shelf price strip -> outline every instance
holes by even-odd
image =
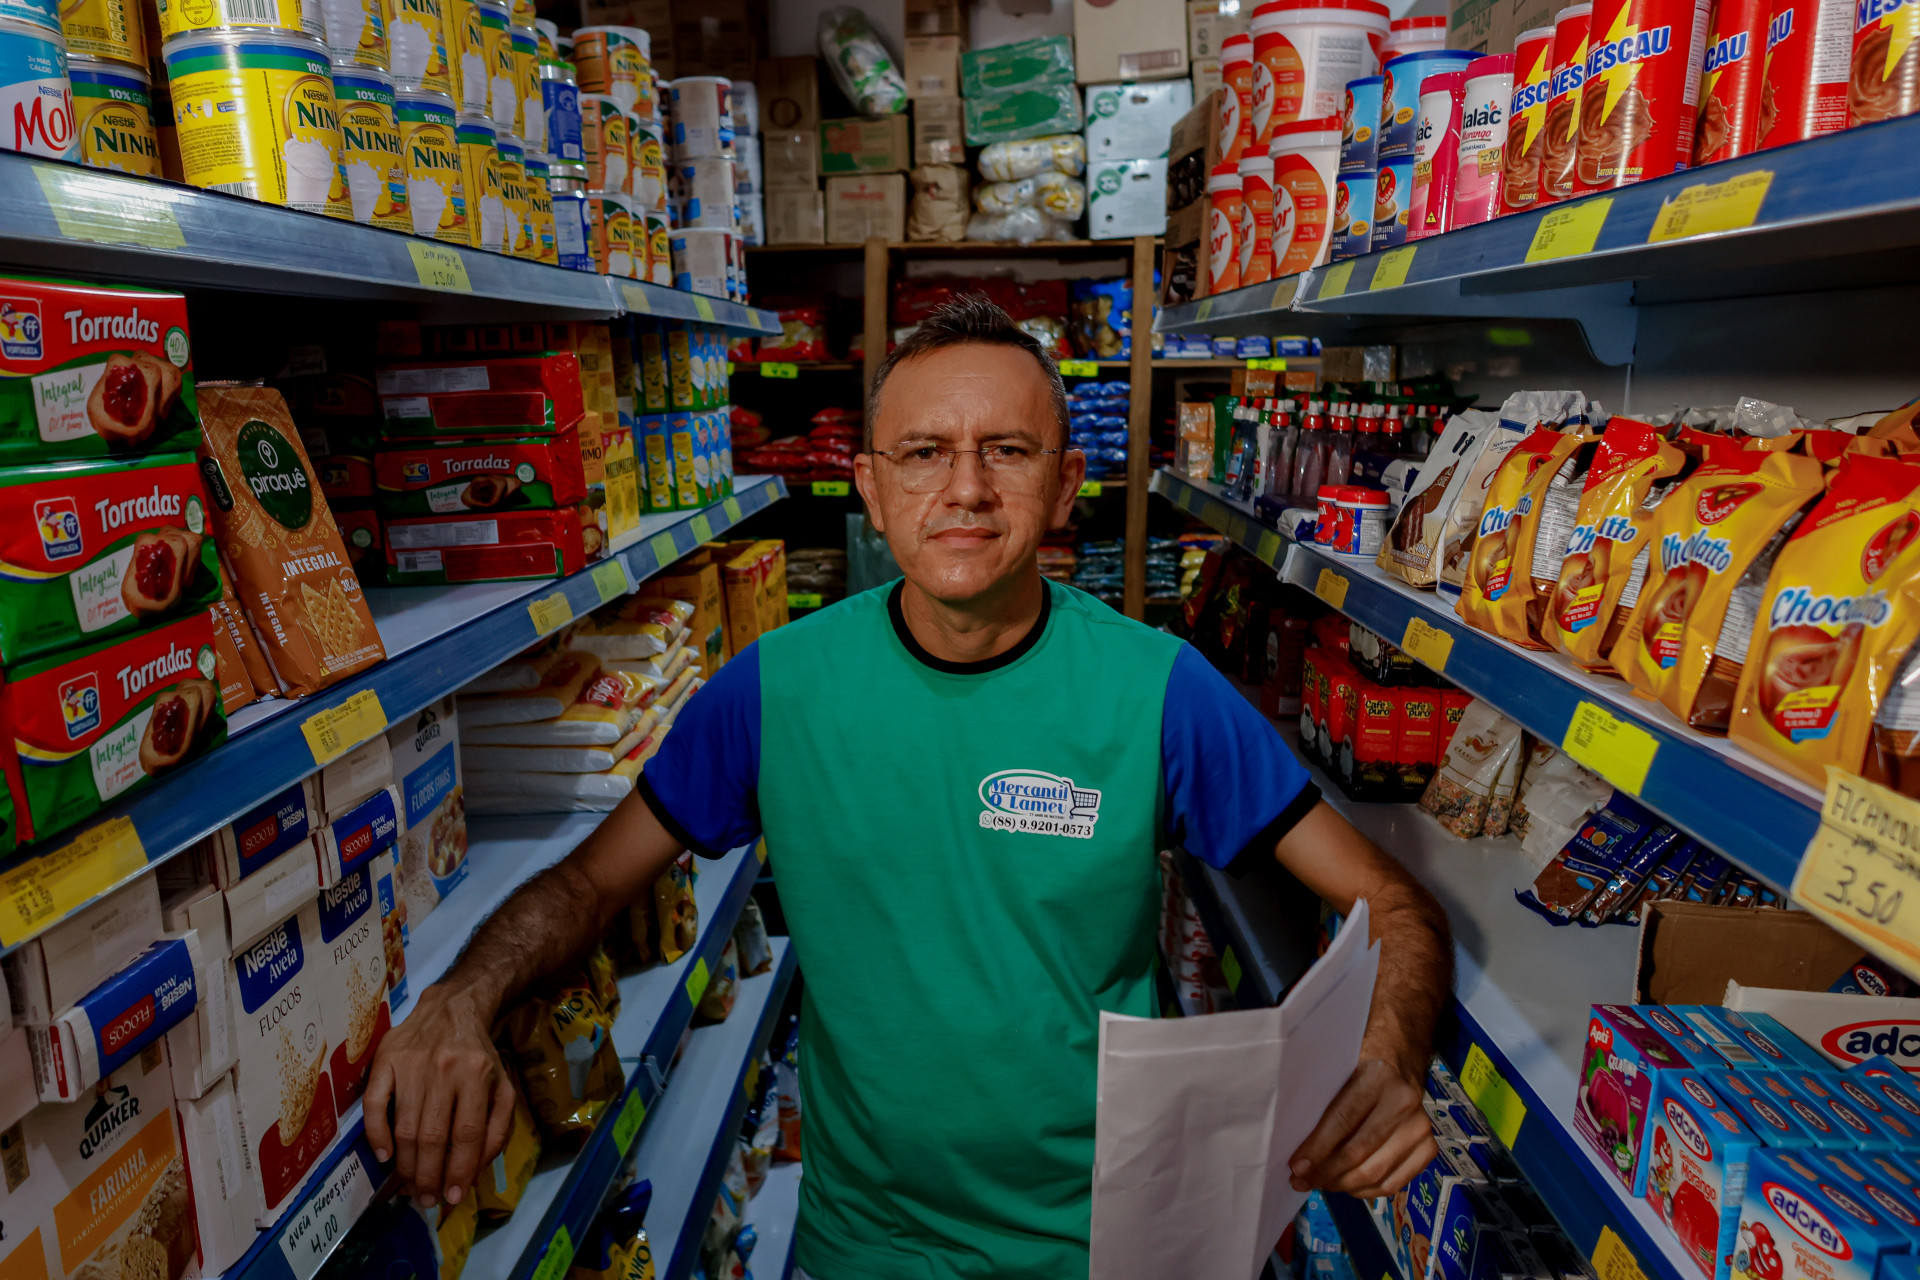
[[[1885,956],[1909,974],[1920,974],[1920,802],[1830,766],[1820,822],[1800,861],[1791,886],[1791,898],[1839,932]]]
[[[1612,197],[1600,197],[1553,210],[1544,215],[1537,226],[1524,260],[1529,263],[1584,255],[1593,251],[1612,204]]]
[[[308,743],[317,767],[323,767],[388,728],[388,721],[375,689],[360,689],[338,706],[314,713],[302,722],[302,731]]]
[[[1348,259],[1328,268],[1323,276],[1320,289],[1316,297],[1316,301],[1322,301],[1337,297],[1346,293],[1350,284],[1354,266],[1354,259]]]
[[[1745,229],[1754,225],[1774,175],[1771,171],[1757,170],[1717,183],[1705,183],[1687,187],[1670,200],[1664,202],[1649,231],[1647,243],[1654,244],[1715,232]]]
[[[0,946],[10,947],[32,936],[146,867],[146,854],[131,819],[122,815],[89,829],[72,842],[45,855],[31,858],[0,876]]]
[[[62,237],[69,240],[93,243],[138,245],[161,250],[180,250],[186,247],[183,232],[162,187],[147,193],[133,191],[100,176],[36,164],[32,167]]]
[[[567,1227],[563,1224],[557,1227],[539,1264],[533,1273],[532,1280],[565,1280],[575,1255],[575,1247]]]
[[[616,1120],[613,1132],[614,1142],[623,1159],[627,1154],[646,1116],[646,1106],[638,1090],[633,1088],[629,1093]]]

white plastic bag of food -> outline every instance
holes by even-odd
[[[888,115],[906,110],[907,88],[897,60],[891,56],[862,10],[851,7],[837,7],[822,12],[817,25],[817,45],[839,88],[863,115]]]
[[[1086,166],[1085,138],[1078,134],[1057,134],[1019,140],[993,143],[983,148],[977,166],[982,177],[993,182],[1015,181],[1035,176],[1049,169],[1072,176],[1084,174]]]
[[[991,241],[1027,244],[1042,241],[1071,239],[1071,224],[1054,218],[1037,208],[1021,208],[1000,216],[978,213],[969,220],[967,238],[976,241]]]
[[[1020,210],[1038,208],[1037,187],[1032,177],[1015,181],[994,182],[977,187],[974,192],[975,207],[983,214],[1002,217]]]
[[[1079,179],[1054,170],[1037,174],[1033,180],[1036,191],[1037,202],[1044,211],[1059,219],[1070,220],[1078,219],[1086,210],[1086,188]]]

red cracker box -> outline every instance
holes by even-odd
[[[1347,709],[1351,719],[1350,743],[1340,751],[1338,775],[1345,790],[1354,800],[1399,800],[1398,737],[1402,691],[1385,687],[1355,674],[1351,687],[1354,693]]]
[[[1399,690],[1401,701],[1396,759],[1398,778],[1398,799],[1416,802],[1430,782],[1439,757],[1437,747],[1444,722],[1443,691],[1431,687],[1411,686]]]
[[[579,514],[573,507],[560,510],[418,518],[389,521],[384,526],[389,583],[396,586],[556,577],[576,572],[586,565]]]
[[[1761,85],[1769,7],[1768,0],[1715,0],[1704,58],[1699,113],[1695,133],[1692,162],[1695,166],[1744,155],[1756,150],[1761,109]]]
[[[1337,776],[1341,773],[1340,762],[1350,743],[1353,722],[1357,709],[1357,685],[1359,678],[1343,655],[1337,658],[1323,657],[1320,670],[1325,706],[1319,725],[1318,746],[1320,757]]]
[[[389,518],[518,510],[548,510],[584,501],[587,491],[577,423],[551,435],[464,438],[384,442],[374,460],[381,512]]]
[[[1579,1086],[1574,1128],[1630,1190],[1645,1192],[1640,1161],[1655,1073],[1688,1069],[1691,1063],[1630,1005],[1594,1005],[1592,1009]]]
[[[386,435],[410,435],[555,432],[576,423],[584,411],[577,356],[571,352],[462,362],[391,365],[378,370],[377,379]]]
[[[1709,0],[1595,0],[1589,22],[1589,50],[1581,99],[1575,173],[1575,194],[1611,189],[1685,169],[1691,161],[1699,91],[1698,69],[1707,27]]]

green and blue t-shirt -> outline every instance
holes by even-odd
[[[1016,647],[988,661],[959,665],[928,655],[905,626],[897,584],[856,596],[764,636],[728,663],[685,708],[638,784],[657,817],[694,851],[711,855],[764,838],[804,977],[801,1073],[805,1133],[798,1266],[821,1280],[1059,1279],[1087,1274],[1099,1013],[1156,1014],[1153,972],[1161,894],[1157,850],[1179,845],[1215,867],[1272,856],[1273,845],[1318,802],[1318,792],[1273,726],[1192,648],[1061,584],[1048,583],[1038,623]]]

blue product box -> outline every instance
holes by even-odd
[[[1674,1044],[1686,1054],[1696,1067],[1704,1070],[1720,1068],[1725,1061],[1716,1048],[1707,1043],[1676,1009],[1658,1005],[1635,1006],[1651,1022]]]
[[[1735,1111],[1755,1134],[1768,1145],[1788,1149],[1813,1148],[1816,1144],[1808,1131],[1788,1109],[1778,1104],[1770,1094],[1762,1091],[1751,1076],[1727,1068],[1704,1073],[1717,1095]]]
[[[1675,1236],[1682,1249],[1701,1270],[1720,1280],[1729,1280],[1727,1262],[1737,1233],[1749,1159],[1764,1144],[1730,1107],[1721,1100],[1703,1073],[1672,1071],[1656,1075],[1640,1165],[1642,1180],[1635,1192],[1648,1201]]]
[[[198,934],[191,932],[158,940],[45,1026],[27,1026],[39,1098],[44,1102],[75,1101],[194,1011],[198,1000],[197,972],[201,971]]]
[[[249,810],[214,835],[216,848],[224,865],[223,887],[228,887],[260,869],[313,833],[313,816],[310,811],[310,785],[303,780]]]
[[[1844,1180],[1844,1188],[1866,1203],[1907,1236],[1910,1248],[1920,1244],[1920,1200],[1916,1200],[1908,1189],[1911,1178],[1888,1179],[1868,1158],[1868,1153],[1823,1152],[1815,1157],[1815,1162]]]
[[[1466,1269],[1450,1276],[1438,1255],[1447,1233],[1464,1231],[1465,1244],[1460,1258],[1470,1258],[1473,1213],[1465,1188],[1490,1185],[1462,1143],[1441,1137],[1438,1156],[1409,1184],[1407,1210],[1410,1232],[1408,1247],[1410,1263],[1404,1280],[1468,1280]]]
[[[322,833],[329,870],[334,876],[344,876],[366,865],[374,856],[395,847],[400,829],[399,815],[402,811],[395,788],[390,785],[376,792],[328,824]]]
[[[1912,1077],[1891,1059],[1884,1056],[1875,1056],[1861,1061],[1841,1075],[1841,1079],[1872,1091],[1894,1109],[1907,1115],[1912,1122],[1920,1122],[1920,1090],[1916,1090]]]
[[[1818,1163],[1814,1154],[1768,1148],[1753,1155],[1732,1266],[1735,1271],[1785,1280],[1871,1280],[1882,1255],[1910,1252],[1907,1236],[1839,1185],[1844,1180]]]

